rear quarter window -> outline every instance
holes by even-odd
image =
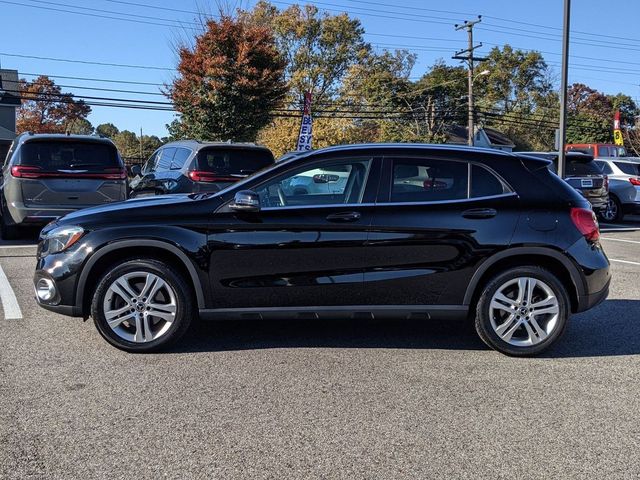
[[[205,148],[199,151],[197,157],[197,170],[210,172],[225,175],[250,175],[274,163],[274,159],[272,154],[269,150],[257,149],[227,148],[216,148]]]
[[[636,176],[640,176],[640,163],[620,162],[614,162],[617,167],[624,173],[630,175]]]
[[[65,141],[31,141],[23,144],[20,148],[19,164],[26,166],[36,166],[46,171],[67,170],[101,171],[107,168],[117,168],[121,166],[115,146],[106,143]]]

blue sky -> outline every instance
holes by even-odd
[[[3,68],[15,68],[27,79],[35,78],[31,74],[48,74],[67,91],[80,95],[164,102],[165,98],[158,94],[161,85],[171,81],[176,63],[174,46],[190,35],[196,12],[216,12],[216,1],[197,0],[0,0],[0,61]],[[540,0],[533,2],[497,0],[459,0],[452,2],[429,0],[327,0],[310,2],[332,13],[345,11],[360,19],[367,33],[366,39],[378,49],[406,48],[418,54],[418,61],[411,77],[419,78],[438,57],[451,64],[458,63],[450,58],[454,52],[466,47],[466,33],[454,31],[453,24],[482,14],[484,19],[475,32],[475,38],[486,45],[478,51],[480,55],[495,45],[510,44],[515,47],[540,50],[559,78],[562,17],[562,0]],[[607,4],[598,0],[572,0],[572,37],[569,82],[582,82],[607,93],[623,92],[637,99],[640,95],[640,62],[637,58],[640,51],[640,34],[637,30],[637,21],[640,17],[640,2],[629,0]],[[89,118],[94,125],[110,121],[120,128],[162,136],[166,134],[165,124],[173,120],[172,112],[126,109],[95,106]],[[221,4],[246,7],[254,4],[254,0],[220,0]],[[282,9],[293,1],[283,0],[271,2]],[[25,56],[47,57],[70,60],[65,62],[31,58]],[[128,65],[130,67],[102,65],[81,62],[95,62]],[[142,93],[114,92],[96,89],[128,90]],[[89,78],[113,81],[93,81]]]

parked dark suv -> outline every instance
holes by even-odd
[[[117,347],[134,353],[155,350],[179,338],[198,315],[204,319],[261,319],[276,318],[385,317],[431,319],[473,318],[480,337],[491,347],[511,355],[536,354],[559,339],[571,313],[587,310],[606,298],[610,281],[608,260],[600,245],[598,224],[586,199],[549,171],[546,160],[483,149],[440,145],[373,144],[326,148],[284,160],[217,193],[161,196],[134,200],[74,213],[46,227],[41,235],[34,281],[39,304],[45,308],[71,316],[92,317],[102,337]],[[293,177],[309,177],[319,185],[334,183],[334,187],[304,193],[286,188]]]
[[[193,140],[186,140],[168,143],[157,150],[147,161],[142,168],[132,167],[132,173],[137,176],[131,183],[131,197],[179,193],[212,192],[221,190],[233,183],[274,163],[273,154],[268,148],[248,143],[201,142]]]
[[[20,226],[42,226],[59,217],[82,208],[127,199],[127,175],[122,161],[114,144],[108,139],[95,136],[24,133],[16,138],[12,144],[2,167],[0,183],[0,224],[2,237],[6,239],[13,238],[19,234]]]

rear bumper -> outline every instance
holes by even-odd
[[[27,207],[20,205],[8,205],[8,211],[14,224],[19,225],[44,225],[63,216],[76,211],[82,208],[86,208],[86,205],[78,208],[48,208],[36,207],[38,208]]]
[[[582,312],[590,309],[600,304],[607,298],[609,291],[610,283],[610,279],[604,288],[600,291],[581,296],[578,297],[578,307],[576,312]]]

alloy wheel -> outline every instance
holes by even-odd
[[[107,324],[119,337],[130,342],[139,343],[146,343],[157,339],[166,334],[175,319],[177,308],[176,295],[172,287],[160,277],[152,273],[143,271],[134,271],[123,275],[114,280],[109,286],[103,302],[103,311]]]
[[[615,201],[609,197],[607,205],[601,215],[604,220],[608,222],[614,221],[617,217],[618,213],[618,207]]]
[[[498,288],[491,299],[489,311],[491,325],[496,335],[505,342],[511,345],[520,347],[537,345],[546,339],[554,330],[559,322],[560,308],[559,301],[551,288],[544,282],[538,279],[530,277],[519,277],[508,281]]]

